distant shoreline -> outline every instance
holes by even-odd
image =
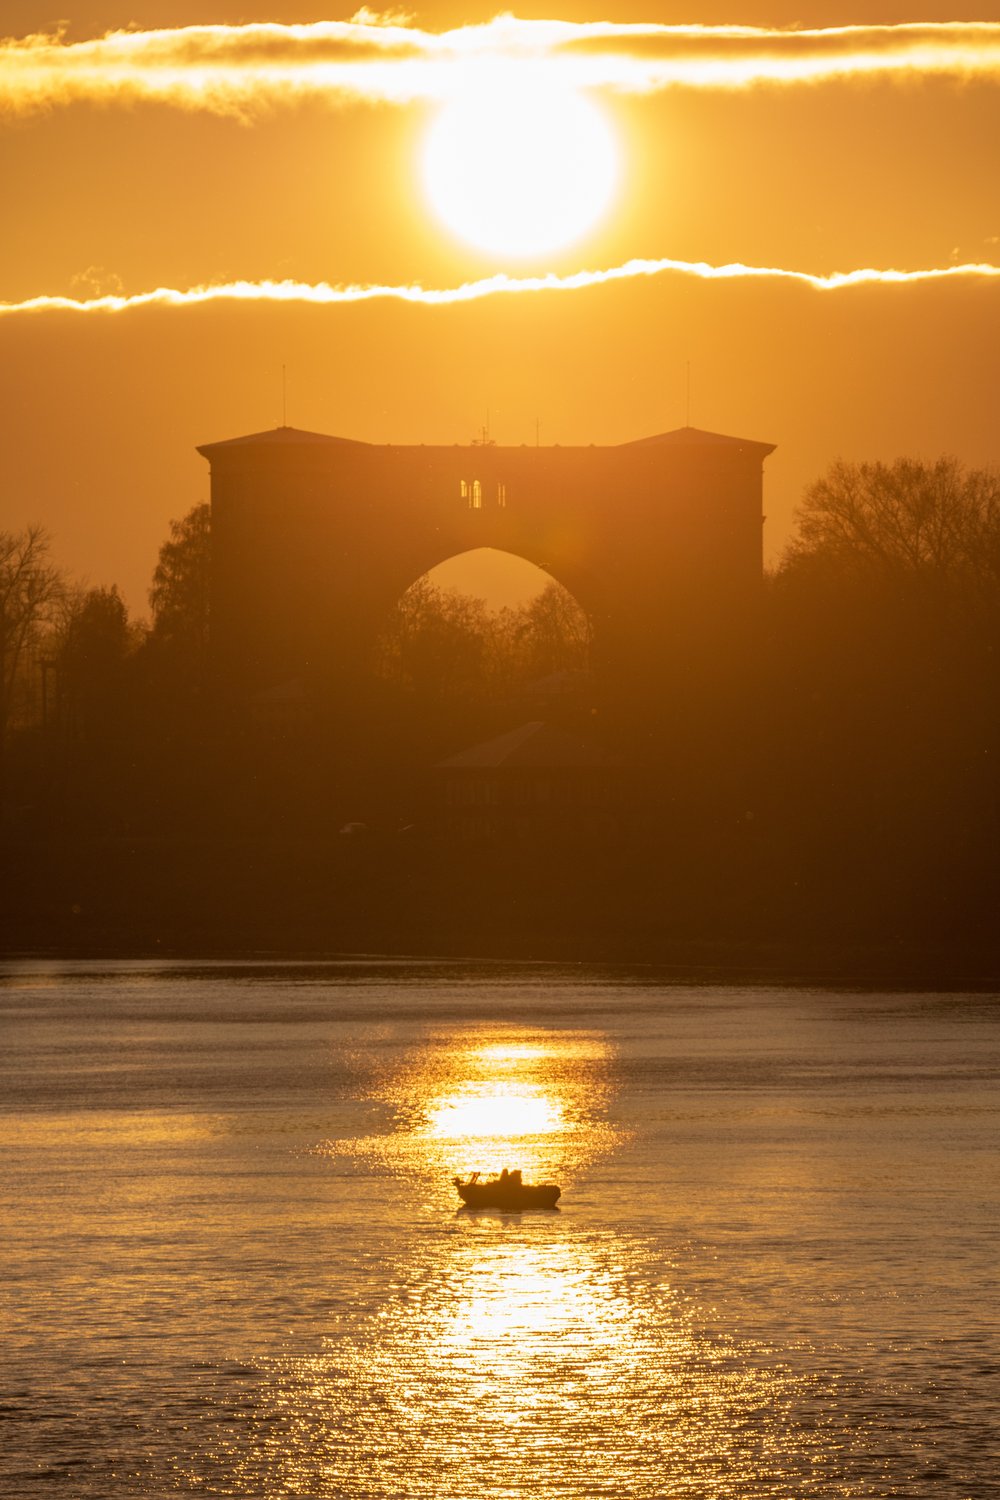
[[[341,961],[353,955],[388,962],[585,966],[682,984],[734,984],[1000,991],[1000,944],[988,920],[968,918],[928,930],[919,910],[883,935],[873,928],[879,913],[862,903],[852,912],[838,887],[807,901],[746,880],[741,872],[701,880],[666,860],[654,878],[628,847],[562,849],[326,838],[118,838],[5,841],[0,853],[5,900],[0,915],[0,957],[11,960]]]

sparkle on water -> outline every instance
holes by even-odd
[[[437,1138],[488,1142],[493,1149],[526,1136],[551,1133],[561,1128],[561,1109],[531,1085],[519,1084],[503,1089],[475,1087],[468,1092],[460,1092],[431,1103],[428,1108],[430,1134]]]
[[[995,1145],[1000,1014],[992,997],[863,996],[668,987],[549,974],[508,976],[372,963],[291,968],[127,966],[10,970],[0,984],[0,1112],[9,1158],[0,1191],[6,1443],[0,1448],[0,1490],[5,1498],[196,1495],[535,1500],[628,1495],[643,1500],[838,1500],[842,1497],[986,1500],[1000,1463],[989,1413],[999,1394],[995,1306],[989,1301],[999,1189],[988,1169]],[[535,1214],[472,1213],[458,1207],[450,1175],[507,1165],[563,1185],[560,1210]]]

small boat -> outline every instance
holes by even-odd
[[[483,1180],[477,1171],[466,1180],[456,1177],[452,1180],[465,1206],[472,1208],[497,1208],[510,1211],[554,1208],[562,1190],[556,1184],[528,1184],[523,1182],[521,1172],[516,1170],[511,1172],[504,1169],[500,1174]]]

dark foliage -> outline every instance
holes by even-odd
[[[149,597],[153,615],[153,623],[149,643],[153,660],[175,691],[196,695],[205,689],[209,666],[210,568],[211,559],[210,506],[206,501],[194,507],[180,520],[170,522],[170,536],[160,549]]]
[[[65,733],[72,739],[103,742],[121,732],[131,705],[132,659],[142,636],[130,626],[127,609],[116,588],[85,591],[71,602],[61,629],[55,661],[59,677],[59,705]]]
[[[500,702],[537,680],[561,672],[586,672],[589,666],[590,634],[588,619],[567,590],[554,582],[520,607],[491,610],[485,600],[438,588],[425,577],[405,592],[376,647],[376,669],[383,678],[408,693],[426,699],[458,699],[465,702]]]

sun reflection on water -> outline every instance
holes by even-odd
[[[423,1123],[416,1133],[424,1138],[427,1166],[439,1172],[489,1171],[518,1168],[530,1179],[550,1175],[575,1155],[581,1165],[591,1155],[600,1127],[607,1091],[608,1046],[599,1038],[535,1032],[468,1038],[451,1052],[450,1066],[442,1073],[432,1057],[426,1071],[416,1077]],[[590,1089],[582,1086],[581,1074],[590,1078]]]
[[[442,1357],[459,1357],[468,1373],[480,1364],[483,1380],[514,1379],[548,1358],[557,1345],[567,1354],[586,1345],[589,1365],[610,1347],[628,1342],[626,1308],[615,1296],[606,1275],[600,1275],[579,1246],[563,1242],[540,1244],[497,1242],[478,1246],[478,1254],[468,1263],[461,1296],[441,1320],[438,1337]]]
[[[432,1195],[454,1201],[451,1180],[455,1174],[520,1169],[526,1180],[567,1182],[624,1137],[607,1119],[614,1054],[605,1038],[598,1034],[550,1031],[537,1027],[477,1027],[433,1035],[381,1084],[376,1102],[385,1112],[387,1129],[362,1139],[324,1143],[317,1150],[375,1163],[397,1176],[422,1179]]]
[[[509,1043],[486,1044],[476,1048],[474,1054],[485,1061],[508,1062],[529,1060],[533,1061],[545,1057],[547,1049],[539,1044],[517,1044]]]
[[[474,1085],[431,1104],[428,1109],[428,1133],[437,1139],[503,1141],[531,1135],[547,1134],[563,1129],[564,1112],[561,1104],[545,1096],[540,1089],[517,1084],[496,1088]]]
[[[242,1448],[236,1464],[238,1493],[280,1493],[315,1496],[527,1497],[544,1500],[580,1495],[693,1496],[737,1500],[747,1484],[761,1482],[787,1433],[788,1405],[805,1394],[787,1372],[699,1330],[697,1311],[663,1275],[664,1268],[640,1239],[562,1233],[563,1220],[507,1220],[470,1220],[433,1244],[411,1244],[409,1259],[380,1309],[327,1339],[322,1351],[276,1359],[270,1367],[254,1443]],[[807,1448],[818,1434],[796,1434]]]

